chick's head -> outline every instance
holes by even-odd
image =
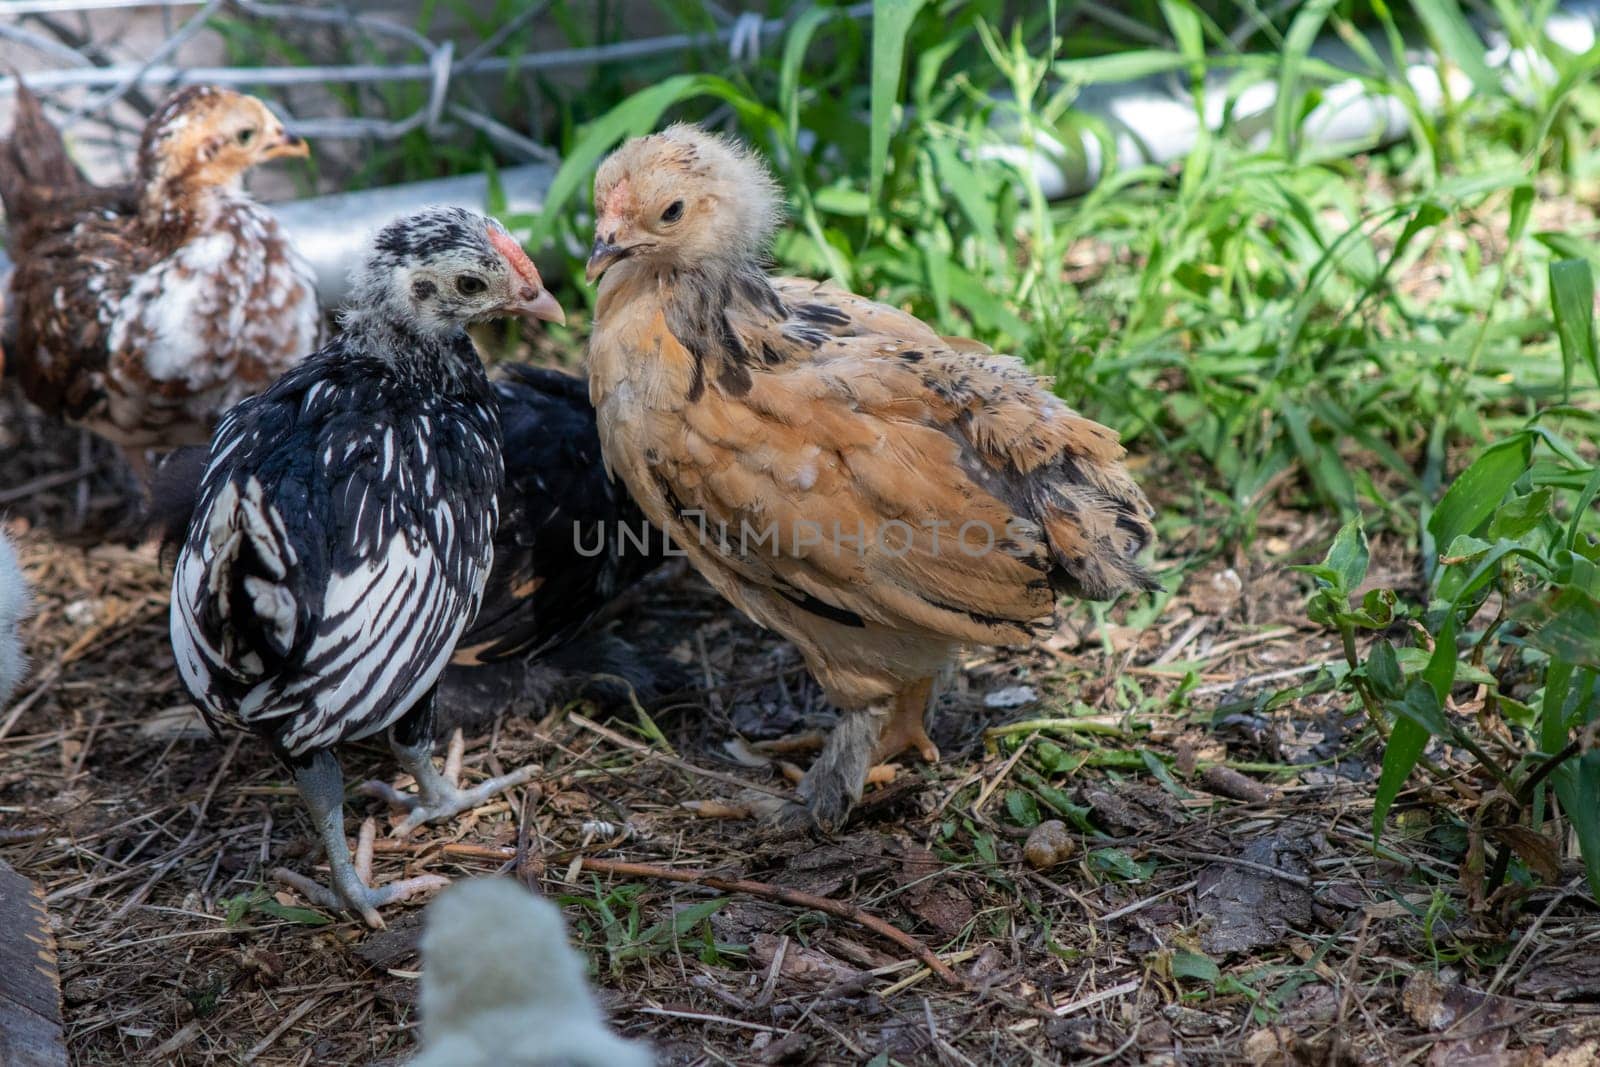
[[[424,333],[443,333],[476,322],[513,316],[564,323],[564,312],[544,286],[538,271],[521,247],[498,221],[462,208],[436,207],[395,219],[379,230],[355,279],[352,304],[355,316],[375,311],[402,320]]]
[[[140,173],[148,183],[163,183],[191,189],[218,187],[237,188],[244,172],[257,164],[279,158],[308,156],[307,142],[286,132],[282,122],[258,98],[213,86],[195,84],[176,92],[149,121],[143,133],[139,153]]]
[[[656,134],[627,141],[603,162],[595,178],[595,241],[586,271],[591,283],[616,262],[630,259],[661,269],[723,273],[761,259],[783,214],[779,188],[764,163],[741,143],[689,124],[678,124]]]

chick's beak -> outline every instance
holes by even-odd
[[[524,289],[519,299],[507,305],[505,311],[526,318],[566,325],[564,310],[548,290],[538,290]]]
[[[625,257],[629,250],[614,243],[608,242],[597,235],[586,265],[586,278],[589,283],[594,284],[608,267],[617,261]]]
[[[501,307],[506,314],[565,325],[564,311],[549,291],[544,288],[537,269],[520,245],[496,222],[490,226],[487,236],[490,243],[505,260],[513,276],[513,297]]]
[[[305,158],[309,156],[309,146],[304,139],[290,135],[285,131],[280,129],[275,137],[262,147],[262,158],[267,159],[290,158]]]

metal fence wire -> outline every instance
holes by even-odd
[[[651,3],[625,13],[645,30],[639,37],[591,46],[536,49],[529,44],[563,37],[551,21],[550,0],[532,0],[485,34],[461,21],[442,17],[429,33],[419,32],[420,4],[380,10],[359,4],[273,3],[243,0],[11,0],[0,5],[0,58],[48,103],[61,127],[78,144],[130,159],[141,122],[166,93],[184,84],[209,83],[266,93],[291,104],[285,117],[291,132],[311,139],[392,142],[420,129],[441,140],[469,130],[486,135],[508,162],[553,161],[555,154],[532,130],[512,127],[490,88],[508,77],[528,79],[679,54],[712,54],[726,67],[754,62],[787,28],[792,18],[730,10],[711,0],[701,6],[705,29],[693,32],[650,32],[670,25]],[[249,36],[289,43],[301,54],[294,63],[262,62],[272,50],[247,46]],[[401,84],[422,87],[420,103],[396,114],[392,103],[402,94],[380,94],[383,87]],[[15,77],[0,77],[0,111],[15,88]],[[870,17],[870,2],[845,9],[852,18]]]

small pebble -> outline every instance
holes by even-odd
[[[1032,686],[1022,685],[999,689],[988,693],[984,699],[985,706],[992,709],[1007,709],[1021,707],[1035,702],[1039,698],[1036,690]]]
[[[1024,849],[1024,857],[1031,867],[1042,870],[1064,862],[1075,852],[1076,844],[1064,823],[1058,820],[1048,820],[1035,827],[1029,834]]]

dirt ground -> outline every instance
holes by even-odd
[[[1302,587],[1280,564],[1304,560],[1331,531],[1329,518],[1269,510],[1257,531],[1261,558],[1205,559],[1200,534],[1180,535],[1163,556],[1191,562],[1179,593],[1157,613],[1130,605],[1101,620],[1079,607],[1044,645],[1025,654],[974,654],[946,689],[931,729],[944,761],[902,765],[894,781],[872,789],[846,833],[831,840],[775,839],[737,812],[750,791],[791,789],[760,744],[825,727],[830,714],[789,648],[733,613],[691,573],[661,573],[609,631],[686,680],[641,716],[560,700],[476,731],[466,761],[475,774],[537,762],[537,784],[460,820],[378,849],[377,880],[428,871],[456,878],[506,873],[561,901],[618,1027],[655,1045],[664,1064],[790,1063],[1583,1064],[1600,1062],[1600,920],[1575,865],[1562,868],[1553,888],[1520,887],[1477,908],[1460,875],[1477,783],[1466,779],[1451,798],[1413,791],[1378,850],[1370,837],[1374,747],[1325,681],[1338,650],[1304,620]],[[0,392],[0,501],[40,597],[29,631],[34,673],[0,723],[0,857],[43,885],[59,940],[69,1048],[76,1064],[358,1064],[403,1061],[415,1044],[419,907],[393,907],[386,932],[313,912],[268,880],[274,865],[317,873],[308,820],[283,772],[254,738],[212,738],[186,706],[169,663],[166,579],[153,550],[107,539],[124,512],[125,482],[111,453],[48,421]],[[381,743],[341,750],[348,780],[395,773]],[[757,883],[731,892],[614,868],[623,862]],[[1373,581],[1406,586],[1412,568],[1379,541]],[[1051,850],[1024,848],[1039,818],[1063,820]],[[1180,472],[1144,471],[1146,483],[1181,482]],[[794,893],[835,901],[832,915]]]

